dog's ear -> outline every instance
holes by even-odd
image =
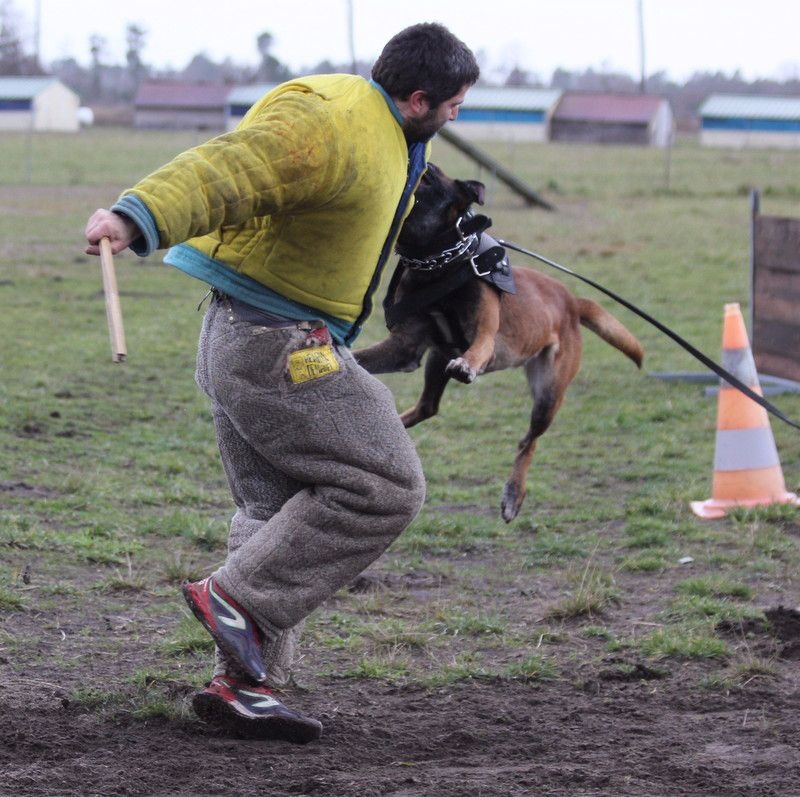
[[[468,200],[469,204],[476,203],[480,205],[484,205],[485,193],[485,185],[479,181],[471,180],[462,181],[456,179],[455,182]]]

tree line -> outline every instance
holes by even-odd
[[[55,75],[79,95],[83,104],[108,105],[130,103],[143,80],[177,80],[232,85],[260,82],[280,82],[298,76],[272,54],[273,36],[265,30],[254,38],[255,64],[238,64],[229,58],[217,63],[201,52],[195,55],[183,69],[160,69],[148,64],[144,57],[148,32],[136,23],[125,26],[126,55],[124,64],[109,63],[106,39],[97,33],[88,37],[89,66],[84,66],[73,57],[60,59],[47,65],[41,64],[22,34],[19,19],[11,0],[0,0],[0,75]],[[738,72],[728,75],[718,71],[695,72],[684,84],[673,81],[663,72],[648,75],[644,84],[645,92],[669,98],[679,124],[690,126],[696,118],[699,106],[708,95],[714,93],[733,93],[782,96],[800,96],[800,76],[782,80],[761,79],[747,82]],[[571,71],[559,68],[546,81],[516,66],[494,81],[502,85],[580,91],[635,93],[642,90],[641,82],[626,74],[593,70]],[[356,72],[368,77],[372,62],[361,62],[341,64],[325,60],[301,70],[301,74],[340,72]]]

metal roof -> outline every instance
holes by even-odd
[[[263,83],[234,87],[227,96],[227,103],[230,105],[252,105],[263,97],[267,93],[278,85],[278,83]]]
[[[708,97],[699,110],[700,117],[760,119],[795,120],[800,118],[800,97],[782,97],[716,94]]]
[[[535,110],[547,111],[557,102],[562,93],[560,90],[550,90],[519,87],[491,87],[475,86],[469,89],[462,107],[466,109],[493,109],[530,111]]]
[[[147,82],[140,85],[134,103],[137,107],[194,108],[220,109],[224,106],[231,87],[219,84],[180,82],[170,81],[168,82]]]
[[[568,93],[561,98],[553,114],[554,120],[565,121],[589,121],[611,123],[650,123],[661,105],[667,101],[661,97],[650,95],[628,94]]]
[[[8,100],[15,99],[29,99],[37,95],[51,84],[61,82],[55,77],[51,76],[29,77],[22,77],[14,76],[12,77],[0,77],[0,98]]]
[[[530,111],[535,110],[547,111],[554,105],[562,94],[561,90],[549,90],[518,87],[488,87],[476,86],[469,89],[462,107],[466,109],[493,109]],[[227,99],[228,105],[251,105],[278,85],[273,82],[243,86],[238,86],[232,89]]]

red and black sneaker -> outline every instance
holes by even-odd
[[[259,683],[264,681],[267,676],[261,653],[263,637],[261,631],[244,608],[222,590],[211,576],[199,582],[185,582],[182,586],[182,592],[189,606],[197,618],[211,635],[218,646],[236,662],[246,674]]]
[[[320,739],[323,727],[319,721],[292,710],[276,699],[269,688],[262,686],[253,686],[224,675],[214,677],[207,687],[193,696],[193,709],[202,720],[249,738],[282,740],[302,744]]]

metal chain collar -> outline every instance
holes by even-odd
[[[412,258],[401,255],[401,261],[408,268],[419,271],[433,271],[441,268],[459,259],[479,245],[480,233],[474,233],[464,236],[461,230],[462,221],[472,215],[471,213],[458,219],[455,226],[460,238],[455,245],[444,250],[439,254],[423,259]]]

